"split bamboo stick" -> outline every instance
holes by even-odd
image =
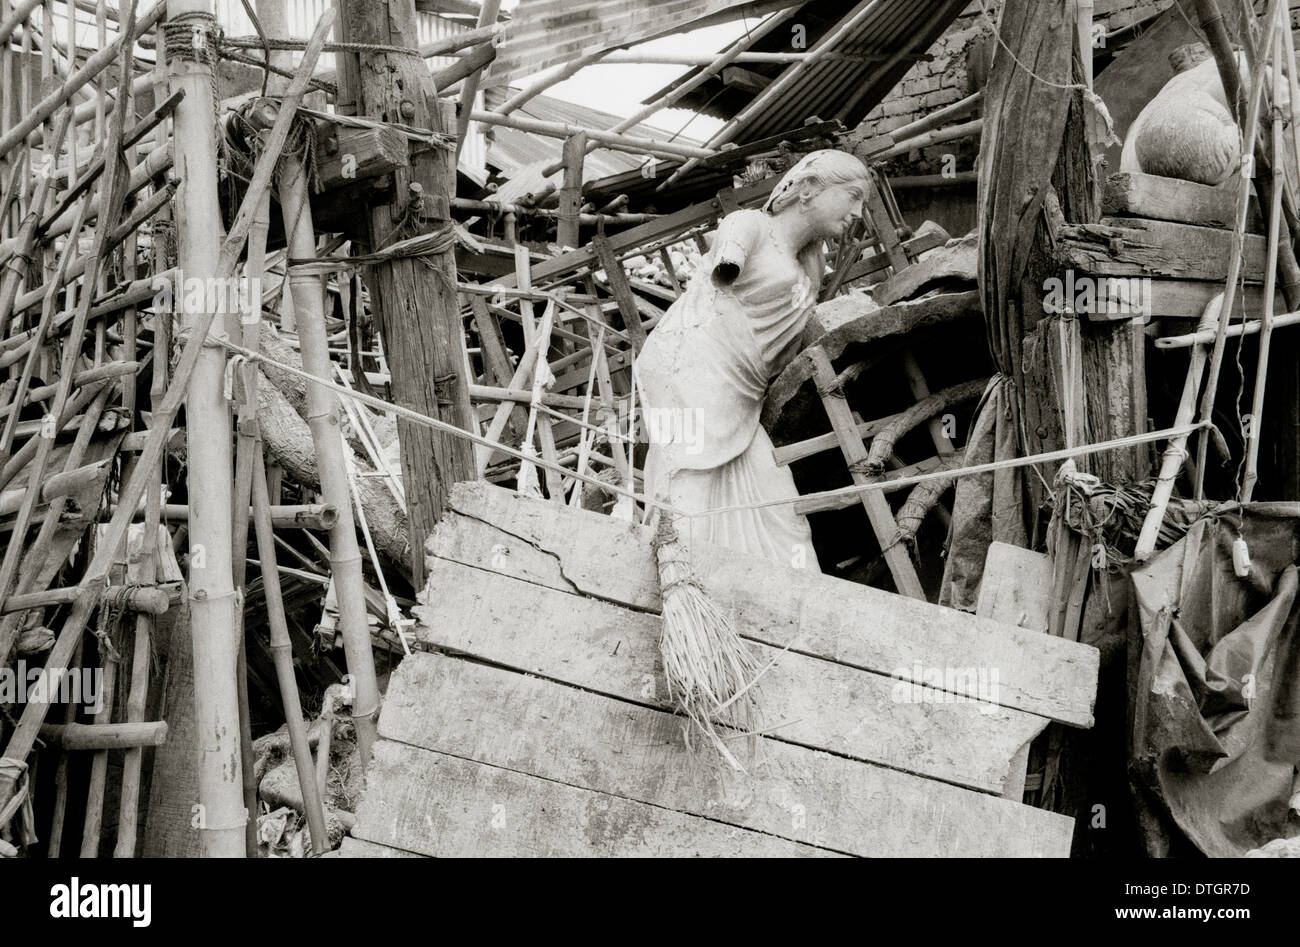
[[[1153,553],[1178,474],[1187,458],[1186,446],[1189,435],[1184,434],[1171,440],[1164,453],[1149,507],[1135,547],[1134,557],[1137,562],[1146,562]],[[1176,412],[1174,427],[1182,427],[1191,423],[1196,413],[1196,396],[1203,379],[1207,354],[1205,343],[1193,347],[1182,395]],[[1212,341],[1215,326],[1219,324],[1223,297],[1218,295],[1205,308],[1198,326],[1209,338],[1206,342]],[[1204,467],[1203,454],[1200,466]]]
[[[263,458],[260,449],[253,454],[252,495],[255,529],[271,638],[270,646],[279,686],[297,774],[314,851],[319,854],[326,850],[326,825],[320,790],[317,785],[293,667],[292,646],[285,617],[270,516],[269,494]]]

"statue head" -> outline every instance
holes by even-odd
[[[869,172],[861,160],[850,153],[827,149],[807,154],[787,172],[773,190],[763,210],[775,217],[791,211],[806,215],[814,236],[826,240],[838,239],[853,221],[862,216]]]

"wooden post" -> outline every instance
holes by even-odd
[[[232,428],[229,405],[222,392],[226,356],[219,346],[207,346],[199,356],[186,397],[189,517],[189,584],[194,675],[201,829],[205,856],[244,857],[246,818],[242,788],[236,672],[235,600],[231,569]],[[178,261],[186,280],[215,277],[222,248],[221,216],[217,187],[214,99],[216,26],[209,0],[167,0],[168,21],[187,16],[196,29],[194,43],[168,50],[172,89],[186,92],[174,115],[176,166],[183,178],[178,194]],[[182,323],[192,331],[202,323],[201,314],[185,312]],[[225,326],[218,321],[213,326],[214,334],[224,334]]]
[[[559,194],[559,216],[557,220],[557,241],[561,247],[576,248],[579,244],[580,211],[582,203],[583,167],[588,136],[583,132],[579,132],[565,140],[563,152],[564,179]]]
[[[375,313],[382,335],[395,403],[470,431],[474,429],[465,370],[467,357],[457,295],[454,255],[451,249],[424,259],[395,259],[371,267],[369,282]],[[426,64],[416,56],[374,49],[359,53],[339,52],[339,111],[446,132],[450,125],[438,102]],[[408,505],[412,578],[417,589],[424,585],[424,542],[445,509],[451,484],[474,478],[474,459],[471,442],[398,419],[403,479]],[[408,236],[450,226],[449,196],[455,191],[451,152],[443,150],[413,152],[410,168],[395,171],[397,203],[370,208],[369,245],[379,248],[399,231]],[[342,41],[414,49],[418,46],[414,0],[336,0],[340,13],[337,30]]]

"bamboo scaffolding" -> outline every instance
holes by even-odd
[[[124,48],[129,52],[142,33],[149,29],[163,17],[168,5],[168,0],[158,0],[151,9],[134,24],[134,28],[120,33],[114,41],[95,54],[58,89],[48,95],[27,115],[16,125],[0,136],[0,156],[5,155],[18,144],[25,141],[29,133],[61,106],[65,105],[75,92],[91,81],[116,59],[120,50]]]
[[[217,313],[204,311],[188,328],[189,334],[161,408],[153,414],[157,422],[133,475],[119,494],[119,507],[108,524],[101,542],[82,577],[76,598],[46,662],[46,673],[57,673],[65,669],[98,600],[98,591],[126,534],[133,511],[145,490],[148,471],[158,466],[172,424],[185,399]],[[245,197],[217,257],[216,278],[230,278],[251,227],[252,210],[270,184],[276,164],[288,138],[292,119],[310,80],[311,73],[334,15],[329,9],[317,27],[291,87],[281,102],[281,109],[256,164]],[[206,746],[201,748],[200,791],[207,826],[204,836],[206,854],[239,854],[243,846],[243,805],[236,779],[233,796],[219,791],[223,781],[222,766],[230,770],[231,748],[225,747],[215,754]],[[46,704],[28,703],[2,755],[17,759],[27,759],[45,716]],[[0,806],[14,795],[17,776],[4,774],[0,776]],[[218,680],[214,669],[210,678],[203,678],[196,660],[196,679],[207,685]],[[229,733],[236,732],[237,722],[233,713],[227,725]],[[200,727],[209,721],[209,715],[199,715]],[[229,623],[220,635],[229,641]],[[178,138],[184,133],[178,120]],[[210,93],[199,101],[212,101]],[[176,0],[179,13],[185,6]],[[196,643],[203,637],[195,631]]]

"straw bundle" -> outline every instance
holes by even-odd
[[[759,673],[757,662],[736,630],[732,618],[711,599],[691,575],[689,553],[681,543],[669,514],[660,514],[654,545],[660,574],[663,628],[660,641],[664,671],[670,698],[689,719],[687,743],[692,726],[734,769],[745,770],[728,748],[719,726],[752,735],[757,729],[758,710],[755,683]]]

